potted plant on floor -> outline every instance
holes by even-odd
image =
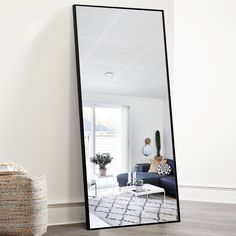
[[[113,158],[110,154],[111,153],[97,153],[96,155],[90,158],[90,161],[95,164],[98,164],[99,166],[100,177],[101,176],[106,176],[106,169],[107,171],[106,166],[107,164],[112,163],[110,162],[114,159]]]

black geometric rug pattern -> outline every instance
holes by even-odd
[[[98,217],[111,226],[117,226],[137,224],[156,223],[160,222],[173,221],[177,221],[177,203],[175,199],[169,199],[164,202],[162,198],[158,196],[154,195],[150,195],[148,198],[144,197],[136,197],[128,193],[116,195],[93,198],[89,199],[89,211]]]

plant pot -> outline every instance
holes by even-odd
[[[163,156],[156,156],[155,155],[154,160],[162,161],[163,160]]]
[[[108,169],[104,168],[99,168],[100,177],[101,176],[106,176],[106,170]]]
[[[143,190],[142,186],[135,186],[136,193],[137,192],[141,192]]]

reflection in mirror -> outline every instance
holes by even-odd
[[[150,138],[146,138],[145,141],[145,146],[143,148],[143,154],[146,156],[150,156],[152,153],[152,148],[150,144],[151,144],[151,139]]]
[[[148,10],[106,7],[99,7],[75,5],[74,10],[75,34],[76,41],[79,99],[83,140],[82,145],[84,170],[87,223],[87,229],[94,229],[170,222],[180,221],[174,149],[171,119],[170,96],[169,91],[163,16],[163,10]]]

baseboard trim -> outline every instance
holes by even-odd
[[[54,222],[48,223],[48,227],[55,226],[71,225],[81,225],[85,224],[85,220],[83,221],[72,221],[68,222],[70,221],[61,222],[53,223]]]
[[[58,225],[72,224],[83,223],[85,222],[85,213],[84,202],[80,201],[82,202],[78,202],[58,203],[49,203],[48,206],[48,224],[49,226]]]
[[[236,188],[234,187],[207,186],[179,185],[179,195],[181,200],[197,201],[208,202],[221,203],[225,203],[236,204]]]
[[[179,185],[179,188],[188,188],[192,189],[190,188],[199,189],[213,190],[230,191],[236,191],[236,187],[224,187],[214,186],[216,187],[208,186],[203,186],[187,185]]]
[[[77,207],[84,206],[85,204],[85,203],[81,201],[82,202],[78,202],[64,203],[50,203],[48,204],[48,208],[57,208],[72,207]]]

